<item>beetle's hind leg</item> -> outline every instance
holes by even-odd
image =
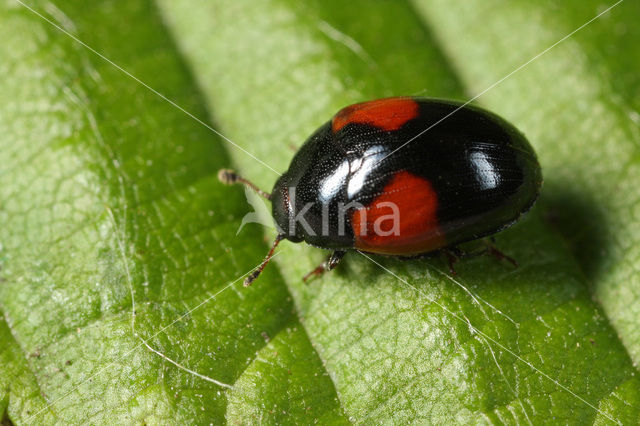
[[[303,281],[307,282],[310,278],[322,275],[325,271],[329,271],[335,268],[340,262],[346,253],[346,251],[336,250],[323,262],[314,269],[308,273],[303,277]]]
[[[486,247],[478,250],[470,251],[466,251],[454,246],[441,249],[442,253],[446,256],[450,272],[452,275],[456,275],[454,264],[459,260],[465,258],[470,258],[480,256],[491,256],[499,260],[506,260],[512,264],[517,268],[519,266],[516,260],[500,251],[495,244],[495,239],[492,237],[484,240]]]
[[[506,260],[512,264],[516,268],[519,266],[517,261],[513,258],[505,254],[496,247],[494,238],[492,236],[485,241],[487,245],[487,254],[494,257],[499,260]]]
[[[472,256],[469,253],[462,250],[457,247],[449,247],[441,249],[441,253],[443,253],[446,258],[449,269],[450,275],[457,275],[455,270],[454,265],[457,261],[463,258]]]

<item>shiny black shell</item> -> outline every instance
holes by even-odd
[[[322,248],[341,249],[355,248],[363,251],[404,256],[416,255],[490,235],[511,225],[532,207],[539,194],[542,182],[541,170],[535,152],[522,134],[503,119],[482,109],[444,100],[403,97],[384,99],[353,105],[342,110],[315,132],[298,151],[287,170],[276,183],[272,192],[273,216],[281,232],[292,241],[303,241]],[[354,202],[369,209],[381,199],[397,202],[408,233],[370,241],[354,225],[354,207],[345,215],[344,206]],[[307,227],[291,221],[303,210]]]

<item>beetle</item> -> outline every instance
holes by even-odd
[[[229,169],[220,170],[218,177],[224,184],[243,183],[272,202],[272,214],[279,233],[262,264],[246,277],[244,284],[249,285],[258,277],[281,240],[286,239],[333,251],[326,261],[303,278],[333,269],[348,250],[410,258],[442,250],[455,254],[457,245],[494,234],[514,224],[534,205],[542,185],[541,169],[534,150],[522,133],[499,116],[478,107],[447,100],[411,97],[392,97],[360,103],[345,107],[312,134],[295,155],[287,171],[278,179],[269,194]],[[492,247],[491,252],[503,258],[509,258]]]

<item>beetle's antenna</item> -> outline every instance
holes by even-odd
[[[250,286],[253,281],[258,277],[270,260],[273,255],[276,248],[279,243],[286,236],[283,234],[278,234],[272,245],[272,246],[267,255],[261,264],[252,272],[246,277],[243,283],[245,287]]]
[[[268,200],[271,200],[271,194],[268,193],[260,189],[254,184],[248,180],[240,176],[234,171],[230,169],[220,169],[218,173],[218,179],[223,183],[227,185],[231,185],[237,183],[241,183],[245,185],[250,188],[258,194]]]

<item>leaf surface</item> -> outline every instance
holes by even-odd
[[[588,273],[584,256],[576,255],[573,226],[562,226],[561,234],[546,220],[566,181],[582,185],[586,172],[549,171],[546,163],[572,152],[530,134],[536,123],[486,102],[526,131],[540,153],[546,178],[543,201],[523,222],[498,236],[498,246],[521,262],[517,270],[483,257],[461,263],[455,280],[439,258],[406,262],[351,253],[337,270],[306,286],[299,279],[326,255],[306,246],[283,243],[276,260],[250,289],[241,288],[240,278],[259,262],[267,249],[261,227],[251,224],[235,235],[248,206],[240,188],[223,187],[215,178],[218,168],[234,166],[268,190],[278,175],[179,110],[176,105],[208,123],[275,170],[284,171],[297,146],[340,107],[359,100],[398,94],[416,94],[463,99],[485,79],[480,61],[464,72],[472,47],[481,46],[506,23],[494,17],[483,33],[455,45],[444,23],[456,16],[445,8],[389,1],[249,1],[245,2],[165,0],[119,3],[103,0],[86,7],[83,2],[33,2],[35,9],[113,62],[109,64],[13,0],[1,4],[2,66],[0,129],[0,219],[1,262],[0,305],[6,322],[1,323],[0,405],[13,422],[72,422],[229,423],[448,422],[637,422],[640,405],[640,389],[634,366],[612,323],[593,299],[604,274]],[[536,24],[550,33],[563,31],[568,19]],[[176,104],[172,105],[116,68],[116,64]],[[559,125],[548,134],[565,135],[567,128]],[[617,93],[617,87],[598,87],[606,93]],[[586,53],[587,41],[574,48]],[[608,103],[602,114],[615,114]],[[626,179],[607,183],[609,190]],[[504,14],[519,12],[517,3]],[[610,129],[624,128],[620,119]]]

